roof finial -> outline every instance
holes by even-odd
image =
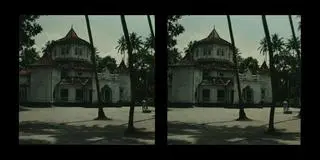
[[[214,26],[214,31],[215,29],[215,24]]]
[[[71,29],[73,29],[73,23],[71,26]]]

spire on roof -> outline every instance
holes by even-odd
[[[268,65],[267,67],[266,61],[264,61],[260,68],[260,69],[264,70],[268,70]]]
[[[73,25],[72,25],[70,30],[65,37],[66,38],[79,38],[75,32],[73,28]]]
[[[214,28],[207,38],[212,39],[220,39],[220,37],[216,30],[215,29],[215,25]]]
[[[127,69],[127,67],[123,58],[122,60],[118,67],[120,69]]]

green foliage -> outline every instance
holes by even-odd
[[[129,34],[130,41],[132,46],[133,52],[133,53],[137,53],[141,48],[143,44],[143,41],[141,40],[141,36],[139,36],[134,32],[133,32]],[[126,41],[124,36],[120,36],[122,37],[118,40],[118,46],[116,48],[120,54],[125,54],[125,53],[128,49]]]
[[[252,57],[248,57],[246,58],[242,61],[241,61],[239,68],[239,72],[242,73],[246,71],[248,68],[252,73],[253,74],[257,74],[258,68],[259,70],[258,60]]]
[[[41,33],[42,29],[42,27],[35,21],[41,16],[33,15],[20,15],[19,18],[19,51],[22,51],[24,47],[25,48],[29,48],[32,47],[35,43],[34,36],[35,36],[40,33]]]
[[[53,46],[54,41],[52,39],[51,41],[47,41],[45,45],[42,49],[42,52],[43,54],[48,53],[50,52]]]
[[[36,48],[25,48],[24,50],[23,48],[23,53],[24,53],[22,57],[19,58],[19,63],[20,69],[28,67],[28,65],[35,63],[40,57],[38,52],[34,49]]]
[[[194,44],[198,41],[190,41],[187,46],[187,47],[184,48],[184,52],[187,54],[191,54]]]
[[[271,39],[272,47],[274,51],[274,58],[273,56],[275,71],[274,75],[276,80],[277,96],[276,95],[277,100],[282,100],[288,98],[294,98],[298,97],[297,92],[293,92],[292,90],[297,90],[293,88],[296,88],[295,84],[296,78],[292,78],[299,74],[296,72],[298,71],[299,63],[298,57],[295,49],[297,48],[301,51],[301,41],[298,37],[297,39],[298,43],[295,43],[292,37],[284,41],[282,37],[278,36],[278,34],[273,34]],[[269,53],[268,52],[267,44],[265,38],[263,38],[260,42],[260,48],[259,46],[260,53],[265,54]]]
[[[102,58],[98,55],[96,55],[97,67],[97,72],[102,72],[104,68],[106,68],[111,72],[109,73],[114,73],[114,72],[117,67],[116,60],[113,58],[109,56],[106,56]]]
[[[175,49],[175,47],[177,43],[176,37],[183,33],[185,31],[184,27],[180,24],[177,21],[183,17],[180,15],[170,15],[172,16],[168,16],[168,20],[167,24],[168,28],[168,41],[167,45],[168,55],[168,63],[170,64],[178,62],[182,58],[181,55],[181,51],[180,53],[176,47]]]
[[[271,35],[271,43],[274,53],[274,54],[281,53],[279,52],[283,51],[285,43],[284,42],[282,37],[278,37],[280,36],[278,34],[275,34]],[[262,38],[264,39],[260,40],[260,47],[258,48],[263,55],[267,54],[268,52],[268,48],[266,38]]]
[[[150,35],[143,40],[141,36],[139,36],[134,32],[133,32],[129,34],[130,42],[132,43],[133,49],[132,57],[133,63],[133,71],[134,79],[136,86],[135,85],[136,100],[139,101],[146,98],[146,96],[148,97],[152,97],[154,96],[154,92],[152,89],[154,85],[154,56],[153,41],[151,35]],[[120,54],[125,54],[127,50],[127,45],[124,36],[121,36],[118,41],[118,45],[116,48]]]
[[[38,52],[33,47],[35,43],[34,37],[42,31],[42,27],[36,22],[39,17],[38,15],[20,15],[19,18],[19,48],[18,46],[19,52],[19,65],[22,69],[33,63],[39,58]]]

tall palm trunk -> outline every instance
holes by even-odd
[[[135,84],[134,83],[133,73],[132,50],[132,46],[129,37],[129,35],[126,22],[124,15],[121,15],[121,21],[123,29],[124,34],[128,48],[128,54],[129,64],[130,78],[131,88],[130,86],[131,94],[130,110],[129,113],[128,130],[130,132],[134,131],[133,119],[134,117],[134,107],[135,103],[134,88]]]
[[[238,94],[239,102],[238,106],[239,108],[239,118],[236,120],[240,121],[245,120],[249,120],[249,117],[248,119],[244,110],[243,100],[241,94],[241,90],[239,76],[237,60],[236,49],[233,34],[231,22],[230,17],[231,16],[227,15],[228,24],[229,28],[230,36],[232,44],[233,55],[233,59],[235,64],[235,70],[237,85]]]
[[[86,22],[87,26],[88,33],[91,47],[91,58],[93,65],[95,79],[96,85],[97,94],[98,102],[98,117],[94,119],[97,120],[110,120],[110,119],[106,117],[104,111],[103,112],[103,107],[101,103],[101,97],[99,83],[97,72],[96,63],[96,58],[94,48],[92,36],[91,31],[90,24],[89,20],[88,15],[85,15]]]
[[[299,89],[298,93],[299,103],[301,103],[300,92],[300,81],[301,75],[300,77],[301,73],[300,75],[301,71],[301,54],[299,48],[298,49],[298,43],[296,38],[293,24],[291,15],[289,15],[289,19],[292,32],[294,42],[297,46],[295,46],[296,51],[298,59],[298,67],[297,69],[298,75],[297,79],[298,77],[298,89]],[[298,117],[301,117],[301,112],[300,110]]]
[[[274,126],[274,120],[275,104],[275,92],[276,94],[275,88],[276,90],[275,84],[275,80],[274,75],[275,71],[274,64],[273,50],[271,41],[268,27],[265,15],[262,15],[262,21],[265,34],[267,42],[269,54],[270,73],[271,80],[272,92],[272,104],[270,112],[269,122],[269,126],[268,131],[271,132],[275,131]]]
[[[154,47],[155,42],[154,44],[155,39],[154,38],[154,34],[151,20],[150,15],[147,15],[149,27],[150,27],[150,30],[153,42],[153,49],[155,46]]]
[[[155,48],[155,41],[153,29],[151,20],[150,15],[147,15],[148,22],[152,38],[152,46],[154,50]],[[146,73],[146,88],[147,86],[146,91],[146,97],[148,94],[148,80],[147,71]]]

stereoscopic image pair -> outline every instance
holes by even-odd
[[[301,73],[301,15],[168,15],[162,26],[156,25],[157,16],[151,15],[19,15],[19,144],[35,144],[144,145],[156,145],[157,136],[162,136],[158,130],[167,130],[167,145],[203,145],[300,145]],[[167,120],[162,127],[156,125],[157,115],[163,116],[156,108],[161,106],[154,102],[160,92],[155,77],[159,74],[156,63],[161,63],[160,54],[167,57],[166,67],[167,86],[162,95],[168,99],[165,103]],[[167,43],[161,44],[157,40],[157,34],[166,34]],[[157,27],[167,29],[167,33],[158,33]],[[167,53],[159,53],[160,47],[167,48]]]

